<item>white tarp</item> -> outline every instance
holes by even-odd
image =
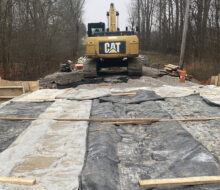
[[[17,97],[11,101],[29,101],[34,102],[51,101],[55,101],[55,97],[59,95],[67,92],[71,90],[72,89],[65,89],[61,90],[55,89],[42,89],[31,93],[25,94],[21,96]]]
[[[39,120],[33,121],[29,127],[11,144],[11,146],[0,154],[0,176],[8,176],[19,177],[24,176],[38,179],[37,180],[37,184],[33,186],[23,186],[7,184],[0,184],[0,189],[5,190],[23,189],[32,190],[42,190],[40,189],[51,190],[77,190],[79,186],[78,179],[84,163],[84,157],[86,149],[86,136],[88,124],[87,122],[59,122],[49,119],[52,118],[89,118],[91,107],[91,101],[82,101],[56,100],[46,111],[39,116],[41,118],[48,118],[48,120]]]
[[[112,93],[116,93],[129,92],[140,90],[151,90],[153,91],[160,96],[165,98],[168,97],[182,97],[191,95],[196,94],[198,94],[209,101],[220,105],[220,87],[212,86],[214,85],[202,86],[194,86],[190,87],[174,86],[164,85],[160,87],[142,87],[126,88],[122,89],[112,88],[111,91]]]
[[[61,99],[78,100],[88,100],[97,98],[105,96],[111,95],[110,89],[108,88],[96,88],[94,89],[73,89],[60,95],[56,96],[57,99]]]

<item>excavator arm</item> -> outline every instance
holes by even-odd
[[[113,3],[111,3],[110,9],[108,13],[107,14],[109,21],[109,32],[116,32],[118,31],[117,20],[117,16],[119,16],[119,14],[116,10]]]

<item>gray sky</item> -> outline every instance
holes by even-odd
[[[107,24],[107,20],[106,13],[109,9],[111,3],[114,3],[117,11],[119,11],[120,16],[119,17],[119,27],[123,32],[125,29],[125,28],[128,24],[128,9],[129,5],[131,2],[131,0],[87,0],[85,1],[84,14],[83,19],[86,24],[94,22],[103,22]]]

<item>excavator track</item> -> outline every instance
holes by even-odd
[[[98,63],[96,59],[87,58],[85,62],[84,61],[84,66],[83,71],[85,79],[86,78],[90,78],[97,77],[97,63]]]
[[[127,65],[128,75],[131,76],[141,76],[143,71],[142,66],[143,68],[143,65],[142,60],[138,57],[136,58],[132,58],[128,59],[128,67]]]

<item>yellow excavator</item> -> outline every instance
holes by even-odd
[[[121,31],[118,27],[118,18],[119,14],[116,10],[113,3],[111,3],[109,12],[107,12],[108,22],[108,29],[105,28],[105,23],[99,22],[101,23],[88,23],[88,37],[86,41],[86,53],[87,59],[84,65],[84,77],[96,77],[98,72],[101,68],[110,67],[127,67],[128,75],[133,76],[138,76],[142,75],[142,64],[141,59],[137,56],[139,56],[139,40],[135,31],[128,31],[127,27],[125,31]]]

